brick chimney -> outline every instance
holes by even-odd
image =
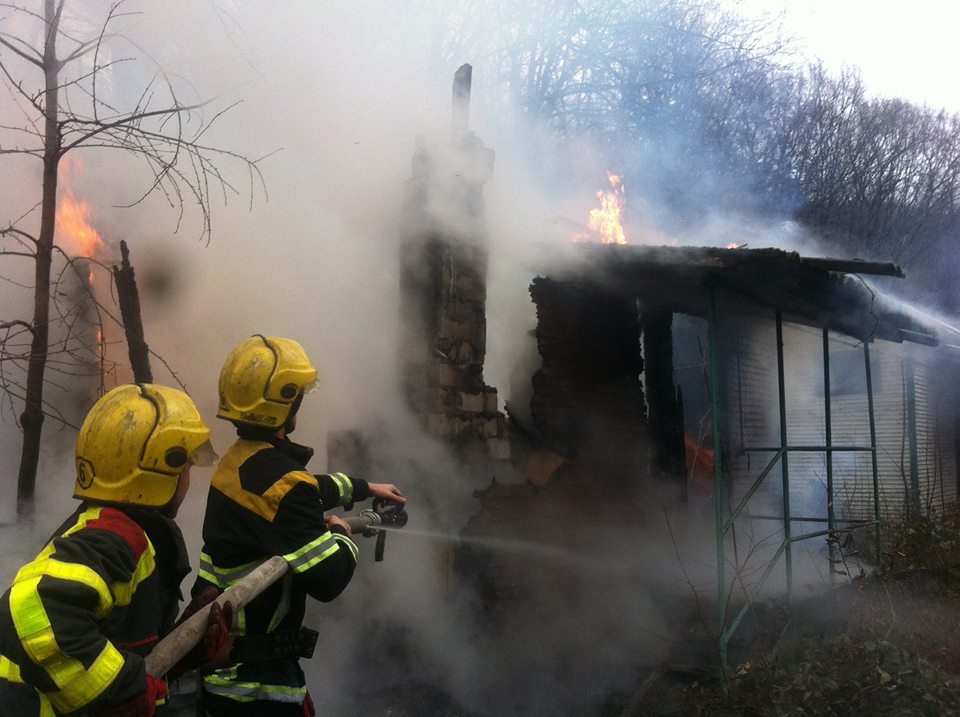
[[[486,349],[486,316],[487,237],[484,216],[483,186],[492,176],[494,154],[469,128],[471,66],[462,65],[454,77],[451,133],[417,138],[411,177],[407,182],[405,215],[400,246],[402,320],[401,357],[405,393],[412,408],[430,433],[473,455],[478,451],[494,460],[510,459],[504,414],[498,410],[497,390],[484,382],[483,367]]]

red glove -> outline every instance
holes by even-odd
[[[225,601],[222,605],[216,602],[212,604],[208,619],[207,629],[202,643],[198,647],[202,649],[199,658],[199,665],[207,667],[223,667],[229,664],[229,654],[233,644],[232,628],[233,608],[231,601]]]
[[[168,677],[175,680],[187,672],[199,668],[215,668],[224,667],[230,664],[229,657],[230,651],[233,645],[233,637],[231,633],[233,610],[231,601],[226,601],[222,605],[216,602],[211,604],[208,616],[206,631],[202,640],[182,659],[168,672]]]
[[[158,700],[165,698],[169,695],[165,679],[155,677],[147,673],[145,690],[121,703],[102,708],[94,713],[99,717],[150,717],[154,714]]]

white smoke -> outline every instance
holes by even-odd
[[[450,122],[450,86],[456,66],[437,67],[431,49],[436,30],[407,4],[369,1],[315,3],[169,0],[124,19],[120,28],[133,40],[125,53],[150,56],[168,70],[185,99],[215,98],[205,114],[240,101],[213,125],[204,142],[261,158],[269,202],[236,163],[224,157],[223,169],[240,193],[214,205],[210,245],[201,241],[197,214],[188,211],[177,233],[176,215],[157,196],[127,211],[113,207],[135,199],[146,178],[129,162],[117,163],[105,152],[88,152],[86,197],[95,203],[105,239],[118,252],[119,239],[127,240],[140,286],[146,341],[175,371],[175,377],[155,359],[152,366],[157,383],[183,383],[214,430],[214,445],[222,452],[234,438],[232,428],[216,419],[216,381],[223,358],[236,343],[255,332],[297,338],[320,369],[320,390],[304,402],[295,439],[318,449],[312,470],[324,471],[327,432],[360,426],[376,444],[376,479],[397,483],[411,499],[409,532],[388,535],[385,563],[372,563],[373,542],[359,539],[363,557],[354,582],[335,603],[310,607],[309,618],[321,631],[321,662],[305,663],[311,690],[323,701],[350,704],[338,676],[381,647],[364,641],[386,623],[397,625],[405,645],[420,645],[414,660],[397,659],[380,684],[436,679],[457,698],[479,710],[492,692],[530,688],[533,681],[511,679],[519,672],[556,668],[543,684],[557,688],[572,675],[555,661],[587,650],[601,636],[597,665],[620,665],[622,671],[604,679],[629,686],[636,655],[664,652],[656,625],[664,613],[647,589],[654,584],[673,591],[710,590],[695,556],[706,537],[697,524],[667,527],[652,513],[648,532],[619,525],[600,531],[594,548],[621,557],[644,545],[644,557],[633,565],[546,554],[536,546],[525,546],[536,569],[582,570],[582,587],[610,583],[601,612],[577,624],[573,615],[547,632],[527,615],[517,615],[508,649],[474,624],[476,596],[446,589],[444,551],[478,506],[472,492],[489,484],[489,475],[463,475],[445,450],[424,437],[402,403],[396,363],[399,324],[399,221],[416,135],[446,132]],[[490,249],[486,380],[508,400],[513,369],[536,364],[534,309],[528,293],[529,282],[543,267],[544,243],[587,217],[607,168],[590,147],[579,146],[561,158],[551,156],[549,143],[532,131],[506,126],[476,107],[472,127],[498,157],[486,191]],[[35,534],[9,526],[2,542],[16,544],[18,561],[37,551],[43,538],[72,510],[71,432],[56,433],[48,420]],[[682,243],[767,245],[772,234],[810,246],[793,227],[737,222],[719,212],[698,225],[698,236],[677,237]],[[192,491],[179,515],[192,556],[197,556],[209,472],[195,470]],[[20,444],[13,411],[2,411],[4,495],[12,495]],[[1,221],[17,216],[38,176],[35,170],[17,169],[19,193],[0,192]],[[135,97],[152,73],[123,65],[111,81]],[[631,243],[662,243],[664,236],[652,221],[630,236]],[[548,179],[561,163],[580,174],[558,192]],[[676,531],[691,576],[678,574],[671,531]],[[0,285],[6,312],[20,303],[17,286]],[[563,617],[566,601],[543,595],[550,617]],[[547,713],[546,694],[530,694],[529,714]],[[12,500],[2,502],[0,521],[12,519]],[[541,164],[528,163],[531,145],[540,149]],[[1,565],[0,577],[8,580],[16,566]],[[476,66],[473,77],[482,82],[484,67]],[[88,18],[100,6],[87,1]]]

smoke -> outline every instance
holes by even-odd
[[[612,691],[629,689],[646,666],[671,649],[672,597],[711,592],[712,524],[703,516],[667,523],[659,504],[628,524],[614,510],[587,523],[589,538],[572,554],[517,539],[480,547],[521,556],[531,566],[526,585],[553,571],[568,574],[568,593],[545,593],[494,629],[482,622],[479,594],[450,582],[452,549],[460,544],[459,531],[480,507],[473,493],[490,485],[491,475],[471,473],[419,429],[400,395],[396,349],[399,342],[399,234],[403,195],[417,136],[447,132],[450,119],[450,84],[456,65],[438,66],[429,18],[400,3],[195,2],[172,0],[122,19],[120,30],[132,41],[114,56],[149,56],[166,69],[183,102],[214,97],[204,116],[236,103],[204,136],[205,143],[261,160],[267,195],[239,163],[222,156],[222,169],[231,185],[213,205],[211,242],[201,241],[202,222],[189,202],[182,218],[159,194],[130,209],[118,209],[140,197],[145,178],[138,163],[97,150],[86,154],[85,197],[95,203],[103,237],[117,255],[120,238],[128,241],[140,288],[145,332],[157,383],[183,384],[211,423],[214,445],[222,452],[233,439],[233,428],[216,419],[216,382],[222,360],[233,346],[253,332],[297,338],[320,370],[320,390],[304,401],[295,439],[318,449],[312,471],[337,470],[324,460],[328,432],[359,427],[372,449],[369,479],[396,483],[410,499],[408,529],[387,536],[385,562],[373,563],[373,541],[358,538],[363,556],[354,581],[336,602],[309,607],[308,623],[321,629],[320,659],[303,663],[314,695],[347,714],[354,692],[419,680],[438,684],[478,714],[582,714]],[[529,281],[561,260],[572,228],[583,224],[604,181],[611,152],[579,142],[563,147],[534,126],[500,121],[476,99],[471,128],[497,153],[494,174],[485,191],[490,254],[486,380],[521,413],[528,402],[513,376],[530,377],[538,364]],[[639,172],[626,175],[627,238],[630,243],[767,246],[775,236],[783,248],[812,247],[799,228],[767,217],[709,210],[692,222],[664,221],[669,208],[643,191],[665,173],[671,147],[665,143],[656,153],[629,161]],[[47,422],[35,527],[13,526],[0,539],[18,549],[0,574],[6,580],[70,511],[72,431],[55,432]],[[193,488],[179,515],[192,557],[198,555],[208,473],[194,468]],[[154,76],[150,68],[124,62],[111,77],[116,88],[135,97]],[[12,410],[2,411],[3,475],[14,477],[19,440]],[[19,191],[0,198],[4,223],[30,202],[26,187],[39,186],[36,170],[23,171]],[[703,207],[722,207],[716,200],[724,184],[705,171],[697,201]],[[5,310],[27,310],[14,285],[1,285]],[[481,89],[494,70],[477,64],[473,73]],[[12,501],[3,501],[0,522],[13,518]],[[90,20],[97,3],[76,3]]]
[[[472,492],[489,484],[489,475],[464,475],[461,466],[421,434],[400,400],[395,348],[398,342],[398,230],[402,196],[417,135],[447,131],[452,67],[436,68],[426,53],[429,43],[417,16],[391,4],[368,2],[332,4],[271,3],[269,9],[241,2],[202,4],[180,1],[122,18],[117,28],[132,41],[104,61],[131,55],[154,57],[185,103],[212,96],[216,101],[201,111],[208,120],[217,109],[240,102],[216,121],[203,140],[262,160],[268,199],[239,164],[224,156],[221,168],[233,187],[212,208],[213,239],[200,242],[202,223],[188,196],[183,218],[158,194],[127,210],[117,208],[138,201],[146,178],[137,160],[98,151],[86,152],[83,197],[95,205],[101,233],[116,255],[120,239],[126,239],[141,287],[144,325],[157,383],[183,383],[214,430],[214,445],[222,451],[232,440],[232,428],[215,419],[218,368],[231,347],[254,332],[299,339],[320,369],[320,391],[304,401],[295,438],[318,449],[314,471],[325,471],[325,436],[332,430],[360,427],[377,447],[370,479],[397,483],[410,498],[410,532],[388,536],[386,563],[372,563],[372,545],[361,539],[363,561],[354,582],[337,602],[311,606],[310,622],[322,629],[322,661],[306,663],[311,689],[324,701],[349,705],[355,683],[345,685],[338,675],[355,673],[374,686],[418,679],[434,681],[481,714],[493,695],[504,695],[503,705],[535,714],[548,712],[561,699],[592,702],[609,686],[630,684],[637,655],[653,652],[647,627],[656,613],[645,588],[659,573],[630,564],[624,548],[643,544],[654,562],[670,547],[644,536],[598,530],[598,544],[570,557],[532,545],[511,548],[527,551],[534,573],[559,569],[571,573],[570,595],[541,595],[536,605],[511,616],[498,632],[486,632],[478,621],[477,595],[448,584],[453,537],[479,507]],[[597,187],[589,176],[567,196],[552,195],[548,176],[514,160],[516,145],[546,142],[532,133],[503,142],[496,131],[485,141],[500,154],[487,199],[491,258],[487,381],[507,392],[512,368],[532,359],[533,307],[526,290],[541,258],[545,221],[557,216],[585,219]],[[32,526],[11,526],[3,543],[17,546],[1,576],[8,580],[18,564],[35,553],[53,528],[72,510],[72,431],[56,432],[48,422],[38,484],[38,517]],[[198,555],[207,472],[194,470],[194,484],[179,517],[192,556]],[[123,62],[109,80],[121,96],[136,97],[154,76],[149,66]],[[14,476],[19,437],[11,411],[3,414],[5,475]],[[4,196],[4,221],[32,200],[28,191]],[[409,651],[392,663],[382,656],[393,644]],[[369,645],[369,634],[382,638],[394,631],[395,643]],[[22,187],[39,186],[36,172],[23,172]],[[603,162],[593,158],[589,174],[603,180]],[[95,20],[96,6],[79,4],[88,20]],[[12,518],[12,501],[4,501],[5,517]]]

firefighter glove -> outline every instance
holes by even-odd
[[[233,605],[229,600],[222,604],[215,602],[211,604],[205,632],[202,639],[171,671],[171,676],[176,678],[193,669],[213,669],[226,666],[230,663],[229,657],[233,642],[231,631],[233,612]],[[190,606],[189,605],[181,621],[189,617]]]
[[[165,699],[168,694],[166,681],[162,678],[155,677],[147,672],[146,677],[146,686],[143,692],[137,694],[121,703],[102,708],[94,713],[97,717],[150,717],[154,714],[158,700]]]
[[[229,664],[229,656],[233,643],[233,637],[231,632],[233,615],[233,604],[229,601],[225,601],[222,605],[216,602],[212,604],[204,638],[199,646],[202,650],[200,666],[214,668],[223,667]]]

